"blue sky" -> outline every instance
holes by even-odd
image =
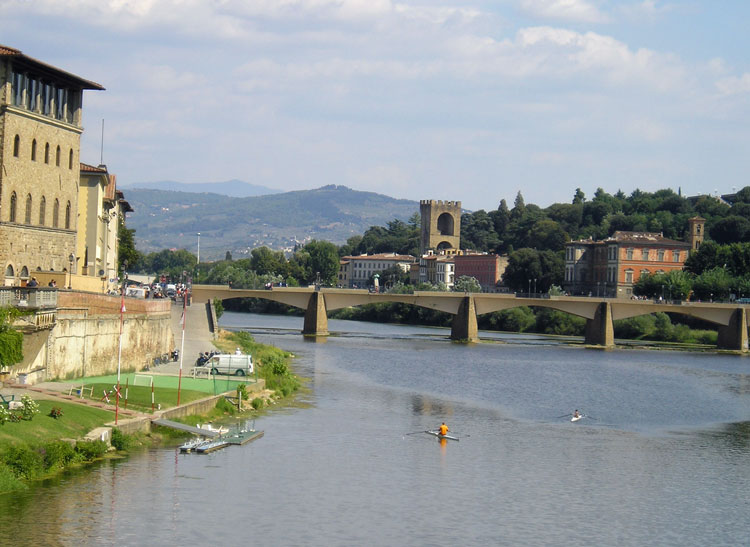
[[[1,44],[104,85],[106,92],[86,92],[82,162],[99,164],[103,118],[105,163],[122,184],[170,179],[189,183],[238,179],[286,191],[338,184],[400,198],[461,200],[467,209],[494,209],[504,197],[511,205],[519,189],[527,201],[542,205],[571,200],[577,186],[590,197],[599,186],[609,192],[682,188],[683,194],[730,192],[750,184],[750,75],[749,38],[750,1],[578,0],[75,0],[4,0],[0,2]]]

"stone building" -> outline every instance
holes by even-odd
[[[581,240],[567,243],[565,247],[565,279],[563,287],[570,295],[586,295],[616,298],[628,298],[632,296],[634,283],[643,275],[658,273],[666,273],[673,270],[682,270],[690,251],[698,248],[703,236],[705,220],[698,217],[689,220],[691,229],[688,243],[665,238],[662,233],[618,231],[603,241]]]
[[[80,148],[83,90],[104,90],[102,86],[32,58],[13,48],[0,46],[0,253],[5,285],[19,285],[37,271],[57,272],[78,271],[80,258],[76,242],[80,170]]]
[[[461,201],[421,200],[420,205],[421,224],[420,253],[422,255],[433,249],[436,253],[449,254],[455,254],[460,247],[461,207]]]

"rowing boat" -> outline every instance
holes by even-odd
[[[571,418],[571,422],[576,422],[583,418],[584,416],[582,415],[578,415],[580,416],[574,416]]]
[[[439,439],[445,439],[450,440],[459,441],[459,438],[454,436],[448,435],[444,435],[440,434],[440,432],[436,430],[428,430],[424,432],[430,435],[432,435],[438,438]]]

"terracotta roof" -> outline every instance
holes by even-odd
[[[23,54],[20,50],[0,45],[0,57],[3,57],[15,59],[26,65],[55,76],[60,79],[65,80],[83,89],[104,90],[105,88],[98,83],[84,79],[78,76]]]
[[[662,233],[647,232],[616,231],[611,237],[605,240],[605,242],[615,241],[619,243],[631,243],[643,245],[660,245],[689,246],[689,244],[685,242],[665,238]]]
[[[354,255],[346,256],[342,257],[342,260],[394,260],[401,261],[412,262],[416,260],[414,256],[408,255],[400,255],[393,253],[377,253],[379,254],[365,255]]]
[[[95,167],[84,163],[80,163],[80,171],[85,172],[107,173],[107,169],[106,166],[101,166]]]

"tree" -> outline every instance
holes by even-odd
[[[582,204],[585,200],[585,195],[581,188],[576,188],[576,189],[572,202],[574,204]]]
[[[508,265],[503,275],[503,281],[509,287],[517,291],[524,292],[529,291],[529,281],[536,280],[536,291],[542,293],[546,292],[554,285],[561,285],[564,277],[564,259],[562,254],[547,250],[539,251],[528,248],[524,248],[510,254]]]
[[[318,274],[321,283],[325,285],[335,285],[336,283],[340,264],[338,252],[336,246],[332,243],[325,241],[312,240],[301,250],[304,251],[306,282],[311,283],[318,281]],[[296,258],[300,252],[294,254]]]
[[[15,307],[2,307],[0,310],[0,366],[5,367],[10,366],[19,362],[23,359],[23,334],[13,328],[13,323],[15,319],[25,314]]]
[[[475,293],[483,292],[481,285],[477,279],[471,276],[462,275],[454,282],[454,286],[453,290],[456,292]]]
[[[748,239],[748,235],[750,235],[750,220],[740,216],[727,216],[714,224],[709,231],[711,238],[719,244],[724,244],[744,241]]]
[[[139,270],[143,255],[135,249],[135,229],[128,229],[125,225],[124,215],[118,216],[118,272],[123,272],[125,268],[123,266],[126,262],[130,270]]]
[[[230,251],[226,251],[225,258],[226,261],[232,261],[232,255]]]

